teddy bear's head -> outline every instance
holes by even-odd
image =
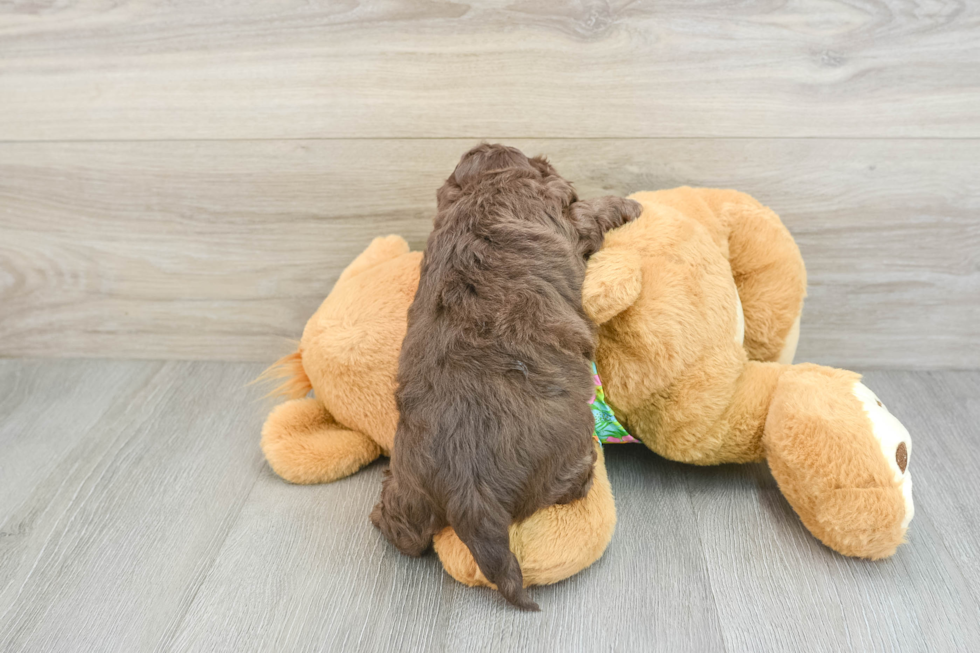
[[[828,546],[846,555],[876,559],[891,555],[902,541],[914,513],[910,469],[912,445],[908,431],[887,409],[856,373],[814,365],[804,364],[788,367],[781,377],[771,405],[766,429],[765,444],[769,466],[783,493],[810,531]]]

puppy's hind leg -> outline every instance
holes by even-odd
[[[402,553],[409,556],[418,557],[427,550],[437,529],[430,503],[423,493],[400,483],[390,470],[385,471],[380,500],[371,513],[370,518],[375,527],[379,529],[388,541]]]
[[[567,479],[566,490],[554,503],[564,505],[583,498],[589,494],[595,477],[594,472],[597,454],[590,441],[588,451]]]

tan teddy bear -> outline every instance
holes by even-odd
[[[747,195],[733,191],[683,188],[631,195],[645,207],[639,219],[607,235],[603,249],[590,260],[583,296],[585,308],[600,326],[597,365],[605,385],[606,398],[628,430],[660,455],[674,460],[702,465],[766,460],[782,492],[809,530],[824,543],[842,554],[875,559],[891,555],[901,542],[913,512],[908,464],[912,446],[908,433],[854,373],[815,365],[789,365],[795,351],[805,287],[805,272],[797,247],[776,215]]]
[[[812,365],[788,365],[796,348],[806,277],[798,249],[776,215],[745,194],[729,191],[683,188],[633,195],[645,208],[638,220],[607,235],[605,246],[590,262],[583,293],[584,307],[600,326],[597,363],[608,401],[629,430],[656,452],[671,459],[703,465],[767,460],[780,488],[812,534],[845,555],[878,558],[893,554],[912,515],[911,482],[907,468],[912,446],[907,432],[853,373]],[[404,239],[391,236],[375,240],[345,271],[305,329],[298,351],[272,368],[272,374],[285,379],[281,392],[293,398],[275,409],[263,428],[262,447],[271,466],[284,479],[298,483],[330,482],[347,476],[391,449],[397,419],[394,398],[397,359],[416,285],[421,253],[409,251]],[[616,523],[613,499],[600,454],[593,489],[584,500],[543,510],[511,529],[511,546],[522,566],[526,584],[545,584],[564,579],[597,560],[607,546]],[[466,585],[488,585],[464,546],[448,528],[436,537],[435,548],[448,572]],[[312,388],[316,398],[304,398]]]

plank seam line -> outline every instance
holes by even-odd
[[[226,143],[242,142],[371,141],[420,141],[527,140],[571,141],[679,141],[684,140],[707,141],[727,140],[734,141],[808,141],[812,140],[835,141],[887,141],[900,142],[933,141],[945,142],[956,141],[980,141],[980,136],[832,136],[743,136],[721,135],[714,136],[692,135],[662,136],[541,136],[488,134],[490,135],[432,136],[411,137],[397,136],[354,136],[332,137],[312,136],[290,137],[222,138],[78,139],[0,139],[0,145],[83,144],[166,143],[201,143],[205,142]]]

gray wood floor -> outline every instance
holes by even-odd
[[[463,588],[443,573],[434,555],[415,560],[397,555],[367,523],[384,462],[331,486],[287,486],[265,466],[256,442],[266,407],[246,384],[261,366],[241,363],[2,360],[0,364],[0,651],[401,651],[858,650],[977,650],[980,646],[980,468],[980,372],[870,372],[865,379],[913,432],[916,512],[907,543],[892,560],[871,563],[843,558],[822,547],[803,530],[764,466],[691,467],[664,461],[638,445],[607,446],[609,474],[617,497],[620,525],[607,553],[595,566],[556,586],[532,590],[544,610],[539,615],[516,612],[489,590]]]

